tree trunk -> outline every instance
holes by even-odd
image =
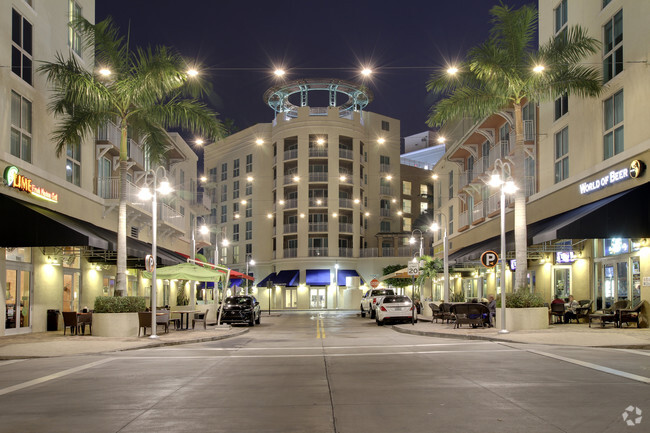
[[[515,130],[515,148],[513,161],[514,165],[513,170],[513,177],[518,188],[514,195],[515,202],[514,219],[515,249],[516,264],[515,279],[515,284],[513,291],[527,287],[527,234],[526,201],[525,157],[524,138],[524,132],[522,112],[522,108],[520,104],[514,104]]]
[[[117,244],[117,262],[116,285],[116,291],[119,296],[126,296],[127,291],[126,272],[126,222],[127,186],[127,163],[128,159],[127,136],[127,129],[126,124],[122,124],[121,129],[119,178],[120,180],[120,189],[118,215]]]

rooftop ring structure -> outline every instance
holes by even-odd
[[[298,106],[289,101],[290,96],[296,94],[300,94],[300,107],[308,106],[309,91],[325,91],[329,93],[329,107],[338,107],[341,114],[353,111],[361,111],[372,101],[373,95],[371,91],[363,85],[357,84],[349,81],[337,79],[300,79],[270,88],[264,94],[264,101],[273,109],[276,114],[283,113],[290,117],[296,117]],[[346,95],[347,99],[342,105],[337,105],[337,98],[338,94]]]

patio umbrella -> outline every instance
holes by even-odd
[[[217,282],[221,281],[226,282],[228,278],[228,269],[220,267],[216,269],[212,269],[208,267],[204,267],[190,263],[180,263],[182,264],[158,268],[156,272],[157,279],[176,279],[196,281],[208,281]],[[151,273],[147,272],[143,272],[144,278],[152,279]]]

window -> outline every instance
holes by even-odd
[[[185,214],[185,210],[184,206],[180,206],[179,208],[179,212],[183,217]]]
[[[411,182],[407,181],[402,181],[402,193],[405,195],[411,195]]]
[[[252,248],[252,244],[246,244],[245,246],[246,254],[249,255],[253,253]]]
[[[239,213],[240,209],[240,204],[239,202],[235,202],[232,204],[233,208],[233,217],[236,218]]]
[[[245,234],[245,240],[251,240],[252,238],[252,221],[246,221],[245,225],[246,229]]]
[[[604,159],[607,159],[617,154],[621,153],[624,149],[624,135],[623,120],[624,116],[623,89],[611,97],[604,101],[604,124],[605,128],[604,143]]]
[[[77,31],[70,26],[68,32],[68,42],[69,46],[77,55],[81,56],[81,38]],[[71,23],[82,16],[81,8],[77,2],[73,0],[69,0],[69,22]]]
[[[227,163],[222,163],[221,172],[221,179],[222,181],[227,180]]]
[[[246,165],[245,169],[246,173],[251,173],[253,169],[253,156],[252,154],[248,154],[247,156],[246,154]]]
[[[602,8],[604,9],[611,1],[612,0],[602,0]]]
[[[402,230],[405,231],[410,231],[412,230],[411,225],[412,227],[412,219],[408,217],[404,217],[406,218],[403,218],[403,223]]]
[[[12,91],[11,96],[11,131],[10,148],[11,154],[26,161],[31,163],[32,131],[32,103],[16,93]]]
[[[240,167],[240,163],[239,159],[235,159],[233,162],[233,177],[238,177],[239,175]]]
[[[233,227],[233,242],[238,242],[239,240],[239,224],[234,224]]]
[[[389,221],[381,221],[380,226],[380,232],[389,233],[391,232],[391,222]]]
[[[245,194],[248,196],[252,195],[252,182],[246,182],[246,187]]]
[[[179,170],[179,175],[180,189],[183,190],[185,189],[185,175],[183,169]]]
[[[420,202],[420,214],[424,214],[427,213],[428,207],[428,203],[426,202]]]
[[[621,9],[614,17],[605,24],[604,29],[604,40],[603,49],[604,53],[603,66],[603,81],[606,83],[623,70],[623,17]]]
[[[252,217],[252,201],[250,200],[248,200],[246,204],[246,207],[245,216],[248,218]]]
[[[216,167],[214,168],[210,168],[209,171],[209,182],[216,182],[217,180],[217,169]]]
[[[380,164],[390,165],[390,157],[382,155],[380,155]]]
[[[411,200],[409,199],[403,199],[402,204],[402,211],[405,213],[410,214],[411,212]]]
[[[12,10],[12,72],[23,79],[26,82],[31,85],[33,72],[32,67],[33,62],[32,55],[32,24],[22,17],[16,10]]]
[[[238,199],[240,195],[239,192],[239,181],[234,181],[233,184],[233,199]]]
[[[558,7],[554,9],[555,23],[555,36],[562,32],[565,33],[567,26],[567,0],[562,0]]]
[[[568,127],[555,134],[555,184],[567,178],[569,174],[568,139]]]
[[[233,263],[235,263],[239,262],[240,250],[239,245],[234,245],[233,248]]]
[[[221,202],[227,201],[227,185],[225,184],[224,183],[221,187]]]
[[[558,120],[561,117],[568,113],[568,95],[569,94],[565,93],[562,96],[558,97],[555,101],[555,113],[554,120]]]
[[[436,208],[438,208],[438,210],[441,206],[442,200],[442,185],[439,181],[437,184],[437,201]]]
[[[454,195],[453,185],[454,177],[453,170],[450,170],[448,176],[448,181],[449,185],[448,192],[448,199],[452,199]]]
[[[420,184],[420,196],[424,197],[428,197],[429,193],[429,189],[428,185],[424,184]]]
[[[381,129],[384,131],[389,131],[390,129],[390,125],[388,121],[383,121],[382,119],[381,125]]]
[[[75,185],[80,186],[80,167],[81,161],[80,152],[81,148],[79,139],[72,143],[67,143],[66,150],[66,180],[71,183]]]
[[[500,128],[499,132],[501,151],[501,158],[505,158],[510,152],[510,126],[507,122]]]
[[[227,221],[227,205],[222,205],[221,208],[221,217],[220,222],[222,223],[226,223]]]

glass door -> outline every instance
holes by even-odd
[[[609,308],[615,301],[615,291],[614,268],[614,264],[605,264],[603,268],[603,277],[604,285],[603,300],[603,304],[604,308]]]
[[[63,278],[63,300],[62,311],[66,312],[75,311],[79,311],[79,304],[80,272],[74,272],[64,271]]]
[[[5,329],[10,329],[29,328],[31,324],[31,275],[30,271],[15,269],[7,269],[6,274],[6,291],[5,295],[6,303],[6,314]]]
[[[602,302],[603,308],[608,308],[612,306],[614,302],[622,300],[632,300],[630,294],[629,265],[628,261],[621,261],[617,262],[603,263],[603,284],[604,288]]]
[[[320,288],[318,289],[310,289],[310,308],[315,309],[326,309],[326,288]]]
[[[630,300],[629,294],[628,275],[628,262],[626,261],[624,262],[619,262],[616,264],[617,270],[617,300]]]
[[[285,290],[285,303],[284,307],[287,309],[296,309],[297,307],[297,289],[293,289],[287,288]]]
[[[555,267],[553,273],[554,291],[554,295],[559,297],[563,299],[567,298],[571,293],[571,267],[565,266],[561,267]]]

